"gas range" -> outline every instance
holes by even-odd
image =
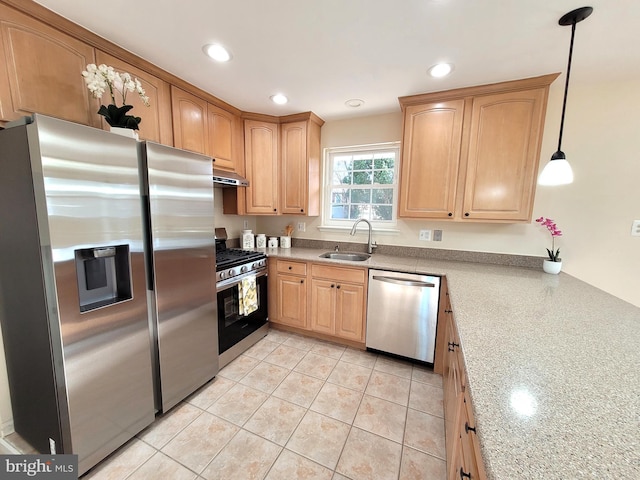
[[[216,236],[215,240],[216,246],[216,283],[226,282],[242,275],[261,272],[266,269],[266,254],[259,252],[234,248],[227,248],[226,244],[227,236],[225,228],[215,228]]]

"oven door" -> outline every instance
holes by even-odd
[[[267,271],[264,270],[256,274],[256,293],[258,309],[247,315],[240,314],[239,287],[245,275],[234,278],[232,283],[217,287],[218,320],[219,338],[219,353],[221,354],[267,323],[268,319],[267,300]]]

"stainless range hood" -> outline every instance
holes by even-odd
[[[249,186],[248,180],[241,176],[233,172],[230,172],[213,168],[213,178],[214,186],[229,187],[245,187]]]

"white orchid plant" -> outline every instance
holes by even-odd
[[[106,121],[110,126],[126,128],[138,130],[141,118],[126,114],[134,106],[126,104],[126,97],[128,92],[134,92],[138,94],[142,102],[145,106],[149,106],[149,97],[146,95],[141,83],[137,78],[132,78],[129,73],[119,73],[113,67],[102,64],[98,66],[94,64],[88,64],[82,74],[89,90],[95,98],[102,98],[108,88],[112,103],[106,106],[102,105],[97,113],[104,116]],[[116,93],[122,98],[122,106],[118,107],[116,100]]]

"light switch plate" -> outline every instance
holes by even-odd
[[[243,223],[243,229],[248,229],[249,227],[249,222],[248,220],[244,220]]]
[[[304,222],[298,222],[297,228],[298,232],[305,232],[306,230],[306,223]]]
[[[419,240],[424,241],[431,241],[431,230],[420,230],[419,235]]]
[[[640,220],[634,220],[632,224],[631,235],[634,236],[640,236]]]
[[[442,241],[442,235],[443,231],[438,229],[437,229],[433,231],[433,241]]]

